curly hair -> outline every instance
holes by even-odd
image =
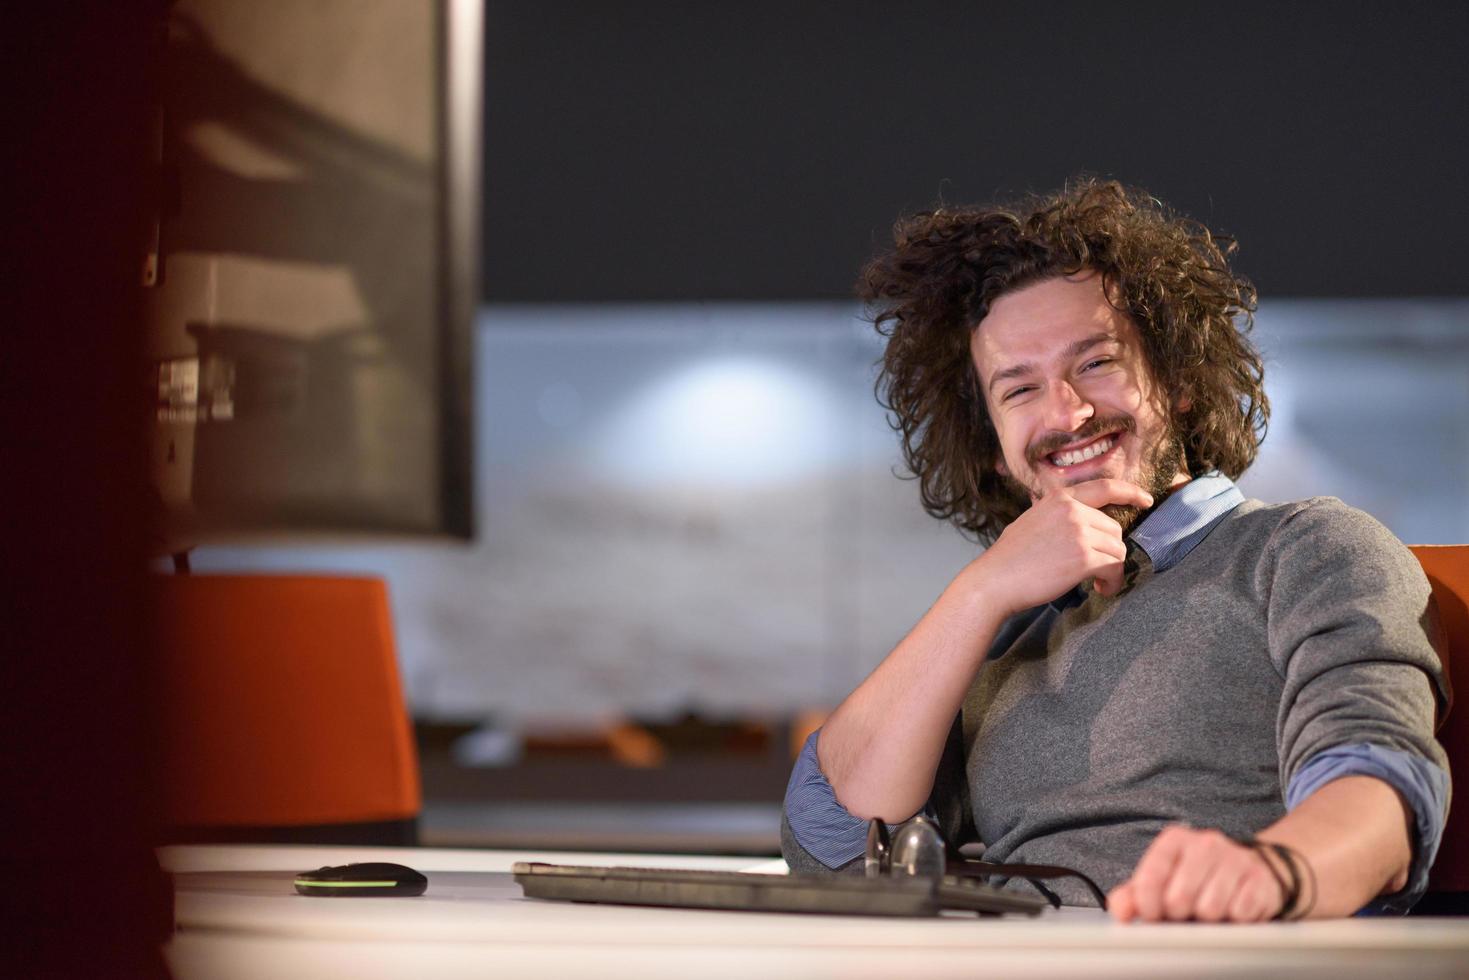
[[[1172,212],[1146,192],[1084,177],[1057,193],[999,206],[934,210],[899,219],[894,228],[894,249],[873,259],[861,272],[857,291],[887,342],[876,391],[901,439],[905,463],[919,483],[924,509],[988,544],[1031,503],[1021,487],[996,472],[1002,451],[977,378],[970,351],[971,334],[999,296],[1043,280],[1088,269],[1101,273],[1105,296],[1138,327],[1146,359],[1169,405],[1188,404],[1172,419],[1192,476],[1216,469],[1237,478],[1254,460],[1270,416],[1260,355],[1248,339],[1257,302],[1254,286],[1228,268],[1236,242]]]

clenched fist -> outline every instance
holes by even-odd
[[[1269,859],[1257,850],[1235,841],[1219,831],[1171,824],[1154,839],[1129,878],[1107,895],[1110,914],[1119,922],[1146,921],[1262,922],[1279,913],[1286,899],[1280,879],[1265,862]]]

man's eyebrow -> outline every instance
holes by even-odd
[[[1058,360],[1072,360],[1101,343],[1115,341],[1115,335],[1107,332],[1100,332],[1072,342],[1059,355]],[[992,375],[987,387],[992,393],[995,386],[1002,381],[1023,376],[1034,372],[1036,368],[1033,362],[1022,362],[1000,370]]]

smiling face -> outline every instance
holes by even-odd
[[[1182,448],[1161,391],[1149,369],[1135,324],[1106,300],[1100,275],[1085,271],[1076,275],[1045,279],[996,299],[971,336],[971,355],[1003,456],[996,469],[1013,480],[1034,500],[1051,490],[1101,478],[1125,479],[1149,491],[1156,498],[1190,479],[1184,469]],[[1137,516],[1135,509],[1106,507],[1105,511],[1129,528]]]

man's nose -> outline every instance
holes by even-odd
[[[1076,390],[1068,381],[1058,381],[1048,387],[1045,406],[1045,425],[1052,430],[1067,432],[1073,431],[1095,414],[1094,406]]]

